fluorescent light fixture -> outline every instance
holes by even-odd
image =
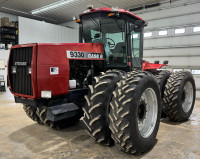
[[[175,34],[181,34],[185,33],[185,28],[181,28],[179,29],[175,29]]]
[[[5,7],[0,7],[3,9],[8,10],[13,12],[22,13],[20,14],[30,15],[30,13],[25,12],[13,9]],[[58,21],[53,19],[52,19],[41,16],[35,15],[33,15],[33,16],[41,18],[46,19],[53,21]]]
[[[168,34],[168,31],[166,30],[161,30],[163,31],[159,31],[159,36],[164,36]]]
[[[146,32],[145,34],[144,32],[144,37],[152,37],[152,32]]]
[[[31,11],[31,14],[36,14],[47,11],[48,10],[49,10],[60,7],[73,1],[76,1],[74,0],[61,0],[59,1],[45,6]]]
[[[194,27],[193,30],[193,32],[200,32],[200,26],[196,27]]]
[[[133,34],[133,39],[137,39],[138,38],[138,34]]]

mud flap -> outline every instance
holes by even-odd
[[[73,117],[77,115],[79,113],[80,109],[78,106],[73,103],[65,103],[67,104],[58,105],[50,107],[47,108],[47,119],[51,121],[57,121]]]

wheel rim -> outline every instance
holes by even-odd
[[[185,113],[189,112],[190,108],[191,109],[193,101],[193,95],[194,97],[193,91],[193,87],[191,82],[189,80],[185,85],[183,90],[182,97],[182,106],[183,110]]]
[[[138,122],[138,126],[140,134],[145,138],[149,137],[152,133],[155,127],[157,119],[158,110],[158,106],[157,97],[155,91],[151,88],[147,88],[144,92],[141,97],[141,99],[138,105],[137,116]]]

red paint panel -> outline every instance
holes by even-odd
[[[146,71],[149,70],[155,70],[160,69],[164,66],[168,66],[165,64],[158,64],[150,63],[144,60],[143,61],[142,66],[142,70]]]
[[[11,92],[16,96],[18,96],[25,97],[30,99],[41,98],[41,91],[43,90],[48,91],[52,91],[52,96],[67,94],[69,89],[69,59],[67,59],[67,50],[74,51],[90,52],[97,53],[104,53],[103,45],[99,43],[68,43],[50,44],[38,43],[40,44],[35,44],[17,45],[12,47],[11,49],[13,48],[28,47],[32,46],[33,48],[32,63],[31,62],[32,74],[32,75],[33,96],[23,95],[25,94],[19,94],[12,92],[12,88],[11,87]],[[50,68],[53,67],[58,67],[60,72],[56,75],[51,75],[50,72]],[[75,60],[77,59],[72,59]]]
[[[67,59],[67,50],[74,51],[91,52],[98,53],[102,53],[104,52],[102,44],[80,43],[57,44],[40,44],[39,42],[38,46],[37,61],[37,74],[38,94],[39,99],[41,96],[41,92],[42,90],[49,91],[47,90],[52,91],[52,96],[62,95],[63,94],[67,94],[69,89],[69,59]],[[59,74],[57,75],[51,75],[50,72],[50,67],[58,67],[59,69]],[[72,59],[75,60],[77,59]]]

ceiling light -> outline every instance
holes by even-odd
[[[61,6],[62,6],[71,2],[75,0],[62,0],[57,2],[56,2],[45,6],[31,11],[31,14],[36,14],[47,11],[48,10],[49,10],[60,7]]]
[[[29,15],[30,17],[30,13],[25,12],[18,10],[13,9],[5,7],[1,7],[1,9],[10,10],[8,11],[16,12],[20,14],[22,14]],[[50,18],[48,18],[41,16],[35,15],[31,15],[39,18],[41,18],[53,21],[58,21]]]

